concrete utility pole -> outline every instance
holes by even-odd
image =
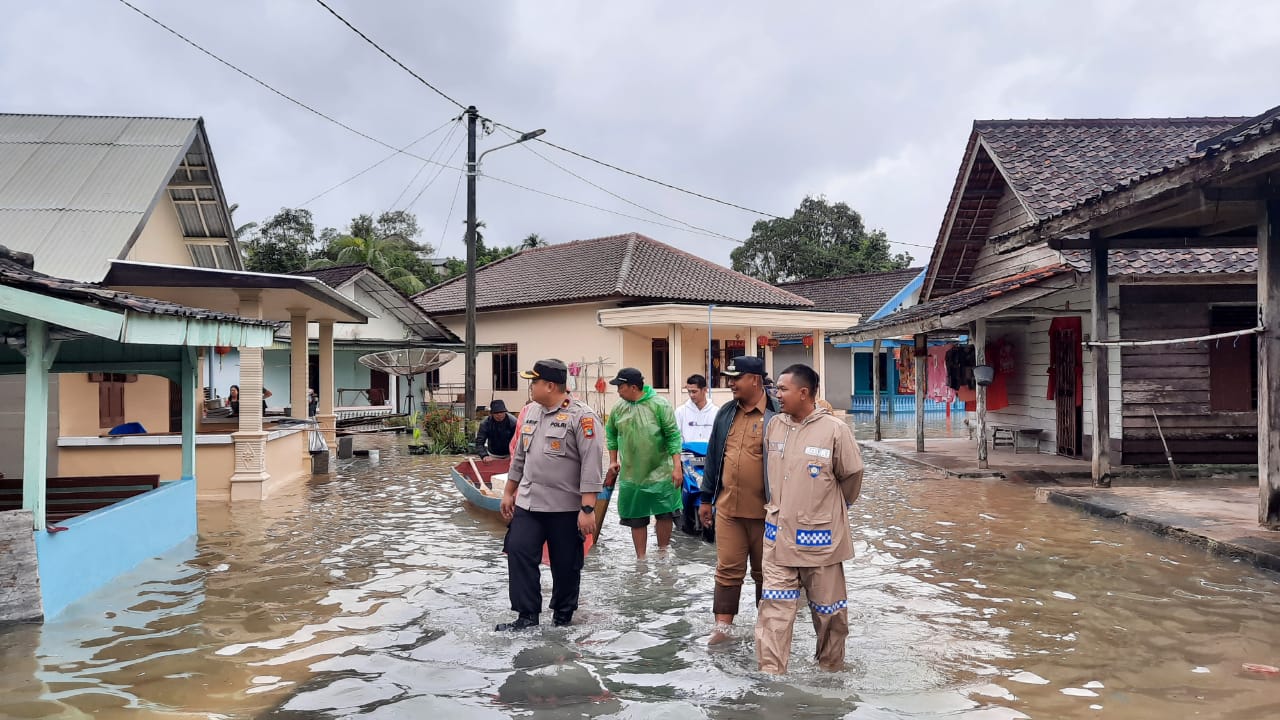
[[[484,156],[494,151],[531,140],[545,133],[545,128],[524,133],[512,142],[489,149],[477,156],[478,125],[479,115],[475,106],[469,106],[464,113],[467,118],[468,132],[468,145],[466,171],[467,179],[466,279],[465,284],[466,319],[464,399],[465,405],[464,411],[465,427],[470,438],[471,426],[476,409],[476,290],[475,286],[476,266],[476,233],[477,227],[476,190],[480,164]]]
[[[466,308],[464,402],[464,425],[469,437],[471,423],[476,407],[476,292],[475,284],[476,264],[476,236],[477,130],[478,110],[470,105],[466,110],[468,136],[467,163],[467,202],[465,298]]]

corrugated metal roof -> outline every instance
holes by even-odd
[[[142,222],[158,192],[165,187],[199,121],[194,119],[19,115],[0,114],[0,242],[14,249],[34,253],[38,270],[54,276],[86,281],[102,280],[111,259],[118,258]]]

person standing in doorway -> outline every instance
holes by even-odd
[[[729,378],[734,400],[718,412],[711,432],[702,487],[700,519],[704,526],[715,526],[717,560],[712,610],[715,616],[716,626],[707,643],[714,645],[731,640],[732,623],[740,608],[740,597],[749,563],[755,587],[755,600],[759,603],[763,580],[762,566],[765,509],[764,456],[764,428],[779,410],[778,402],[766,394],[765,387],[765,369],[762,359],[743,355],[731,360],[723,373]]]
[[[659,551],[669,546],[674,519],[678,517],[682,507],[681,490],[683,483],[683,472],[680,460],[682,437],[671,405],[645,384],[642,373],[637,368],[622,368],[610,383],[615,386],[622,401],[613,408],[606,423],[606,439],[610,462],[608,476],[617,478],[617,506],[622,525],[632,528],[633,542],[638,560],[646,557],[649,519],[654,518]]]
[[[786,368],[776,380],[782,412],[766,427],[766,461],[764,559],[764,585],[755,632],[757,659],[761,671],[776,674],[786,673],[789,662],[794,625],[801,588],[806,592],[817,637],[816,658],[821,668],[832,672],[843,668],[848,631],[847,592],[842,562],[854,556],[847,508],[859,497],[864,467],[850,426],[815,403],[820,377],[810,366],[798,364]]]
[[[590,407],[569,397],[567,386],[567,366],[558,359],[536,361],[532,370],[520,374],[530,381],[531,404],[526,407],[501,503],[501,514],[509,523],[503,549],[508,557],[510,602],[518,616],[514,621],[496,626],[497,631],[518,630],[538,626],[542,600],[539,566],[544,542],[547,546],[553,584],[550,605],[556,627],[570,624],[578,605],[584,538],[596,532],[595,501],[602,488],[603,449],[599,437],[597,416]]]

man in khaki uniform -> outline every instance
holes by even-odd
[[[509,592],[512,609],[519,614],[514,621],[496,626],[499,631],[520,630],[538,625],[542,601],[539,566],[544,542],[547,546],[553,583],[550,605],[555,626],[569,625],[578,604],[584,537],[596,532],[595,506],[597,493],[602,489],[603,443],[597,416],[588,405],[572,399],[567,392],[567,367],[562,361],[552,359],[536,361],[532,370],[520,373],[530,381],[530,403],[521,422],[501,506],[502,516],[510,522],[504,544],[509,570]]]
[[[817,660],[823,669],[833,671],[843,668],[848,627],[847,594],[842,562],[854,557],[847,509],[859,495],[864,467],[850,426],[814,403],[820,377],[810,366],[799,364],[786,368],[776,380],[782,412],[766,427],[766,506],[764,552],[764,587],[755,631],[759,669],[779,675],[787,671],[799,596],[802,587],[808,599],[817,636]]]
[[[749,355],[731,359],[723,374],[730,377],[734,401],[721,408],[713,422],[702,483],[701,523],[705,528],[715,524],[717,561],[712,609],[717,624],[707,642],[713,646],[731,640],[732,624],[740,609],[740,597],[749,563],[755,586],[755,598],[758,604],[763,586],[762,564],[765,510],[764,455],[764,428],[779,410],[778,403],[765,392],[765,367],[761,359]]]

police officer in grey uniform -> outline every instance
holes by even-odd
[[[558,359],[536,361],[532,370],[520,374],[530,381],[531,404],[522,422],[501,505],[502,516],[510,522],[503,546],[508,558],[510,601],[518,616],[513,622],[497,625],[498,631],[517,630],[538,626],[542,602],[539,568],[543,544],[547,544],[553,583],[550,605],[555,626],[569,625],[577,607],[585,536],[595,533],[595,501],[603,483],[603,428],[590,406],[570,398],[567,389],[567,365]]]

